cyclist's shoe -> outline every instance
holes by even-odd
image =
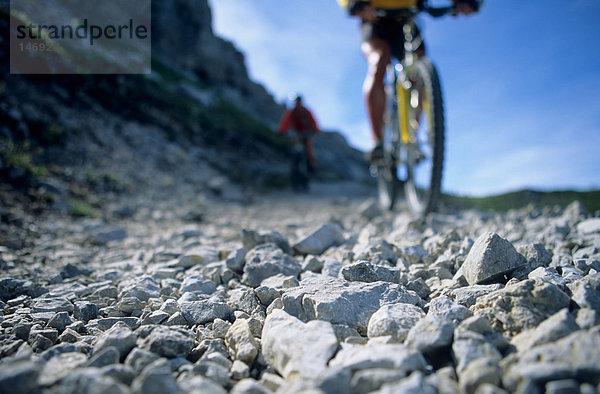
[[[373,164],[377,164],[382,162],[384,158],[384,151],[382,142],[375,145],[375,146],[370,153],[367,154],[367,158],[370,163]]]

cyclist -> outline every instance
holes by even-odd
[[[285,111],[279,124],[278,130],[279,134],[284,135],[291,129],[294,135],[294,138],[298,138],[302,140],[305,150],[308,162],[308,168],[309,172],[314,172],[316,163],[312,143],[312,136],[320,132],[316,121],[311,111],[303,105],[303,100],[301,95],[296,95],[293,97],[294,107]]]
[[[386,68],[390,61],[391,56],[402,59],[404,51],[403,32],[403,21],[396,18],[378,17],[376,10],[408,8],[418,6],[423,0],[376,0],[368,1],[338,0],[339,4],[347,10],[349,14],[361,19],[361,28],[362,41],[361,49],[368,64],[368,72],[363,86],[363,90],[374,143],[374,147],[370,154],[370,161],[380,160],[383,156],[383,118],[386,98],[384,88],[384,79]],[[478,11],[478,2],[474,0],[453,0],[458,13],[467,15]],[[416,51],[419,56],[425,56],[425,47],[423,43]]]

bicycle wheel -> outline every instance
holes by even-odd
[[[410,121],[414,132],[406,149],[407,171],[405,186],[405,193],[408,206],[412,213],[418,215],[423,215],[436,210],[441,189],[444,155],[444,116],[442,92],[438,74],[433,64],[428,59],[419,59],[416,63],[410,78],[413,84],[410,94]]]
[[[301,180],[302,188],[304,192],[308,192],[310,188],[309,183],[310,175],[308,158],[305,151],[303,149],[302,159],[300,169],[301,167]]]
[[[379,166],[377,170],[378,193],[379,207],[385,210],[393,210],[396,201],[397,189],[397,183],[396,166],[391,163],[385,166]]]
[[[395,84],[393,71],[389,70],[388,75],[391,80],[386,86],[386,109],[384,115],[384,126],[383,135],[384,153],[382,161],[375,164],[377,174],[378,196],[378,200],[380,208],[386,210],[393,210],[397,198],[398,186],[397,168],[398,166],[399,130]]]

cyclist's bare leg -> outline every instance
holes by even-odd
[[[386,99],[384,84],[384,77],[386,72],[386,68],[390,61],[390,47],[386,42],[380,39],[374,39],[369,41],[363,42],[361,48],[368,64],[368,70],[366,78],[364,82],[363,89],[373,138],[376,144],[383,141],[383,117],[385,109]]]

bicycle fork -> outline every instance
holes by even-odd
[[[410,143],[411,127],[410,120],[410,82],[406,81],[404,84],[401,80],[396,82],[396,92],[398,111],[397,110],[401,144],[405,146]],[[408,84],[409,86],[403,86]]]
[[[420,149],[417,139],[417,132],[420,126],[421,115],[424,110],[425,115],[429,117],[430,113],[428,101],[423,99],[421,90],[415,84],[408,76],[404,69],[400,68],[396,84],[396,91],[398,122],[401,145],[405,149],[405,154],[401,156],[400,163],[405,165],[418,163],[423,158],[423,154]],[[412,155],[408,155],[408,151],[413,151]]]

